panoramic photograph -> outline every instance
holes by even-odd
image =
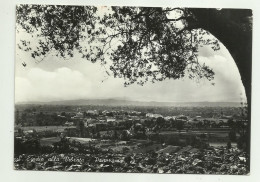
[[[136,173],[201,174],[234,175],[250,175],[251,101],[252,49],[252,9],[242,9],[165,7],[89,6],[22,4],[16,6],[15,86],[14,141],[14,151],[13,166],[14,170],[41,171]]]

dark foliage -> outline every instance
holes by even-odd
[[[32,154],[39,153],[41,148],[40,149],[40,144],[38,139],[36,138],[32,138],[25,140],[23,140],[19,138],[15,138],[14,141],[14,154],[16,155],[28,153],[26,154]]]
[[[18,45],[20,49],[31,52],[31,56],[38,61],[42,60],[50,53],[60,56],[64,58],[72,57],[76,51],[82,55],[82,57],[93,62],[100,61],[101,64],[105,64],[112,59],[112,65],[110,65],[110,69],[115,77],[122,77],[126,79],[125,86],[136,82],[142,85],[148,80],[155,81],[161,81],[168,78],[177,79],[182,78],[187,73],[190,78],[201,78],[205,77],[209,80],[213,80],[214,72],[207,65],[201,65],[198,61],[198,47],[204,45],[212,45],[213,50],[218,50],[219,46],[218,41],[213,38],[206,38],[209,32],[199,29],[189,29],[188,20],[193,16],[191,11],[187,9],[175,8],[158,8],[136,7],[105,7],[106,12],[91,6],[65,6],[43,5],[19,5],[17,8],[17,31],[24,30],[32,36],[35,41],[34,44],[27,40],[22,40]],[[173,12],[177,17],[173,19],[168,15]]]

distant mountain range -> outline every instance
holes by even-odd
[[[17,105],[24,104],[45,105],[100,105],[121,106],[170,106],[175,107],[173,106],[180,107],[230,107],[239,107],[242,105],[238,102],[166,102],[146,101],[136,101],[121,99],[80,99],[78,100],[66,100],[60,101],[40,102],[22,102],[16,103]]]

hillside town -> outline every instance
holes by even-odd
[[[55,112],[51,111],[47,112],[38,111],[33,107],[24,109],[16,110],[15,142],[15,169],[42,170],[90,171],[125,172],[143,172],[166,173],[236,174],[246,174],[248,171],[248,157],[245,152],[244,136],[246,136],[246,132],[247,120],[241,116],[235,114],[231,115],[225,115],[223,111],[216,114],[212,117],[207,117],[198,115],[192,116],[182,114],[178,115],[164,115],[160,113],[145,112],[133,110],[120,110],[108,109],[104,110],[96,109],[90,109],[83,111],[81,107],[74,108],[73,112],[63,111]],[[68,163],[65,159],[74,159]],[[32,160],[38,157],[38,161]],[[73,160],[79,158],[83,160]],[[53,158],[57,158],[56,162]]]

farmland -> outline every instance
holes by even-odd
[[[15,141],[15,157],[25,156],[22,163],[17,158],[16,169],[49,170],[77,171],[128,172],[184,173],[229,174],[247,174],[248,159],[240,139],[244,134],[244,125],[247,121],[238,115],[237,108],[202,107],[194,109],[193,107],[181,107],[177,108],[169,107],[159,107],[129,106],[125,107],[93,106],[35,106],[18,106],[16,112]],[[31,163],[26,159],[26,155],[33,155],[40,159],[43,154],[43,160],[48,160],[48,158],[60,158],[58,155],[66,156],[66,160],[73,155],[80,159],[81,162],[71,161],[73,163],[68,164],[63,160],[58,163],[47,164],[45,163]],[[208,157],[220,162],[215,164],[208,162]],[[220,167],[227,168],[233,168],[229,170],[219,170]],[[236,158],[233,162],[230,158],[230,154]],[[82,108],[91,108],[91,110],[82,111]],[[120,166],[119,161],[124,161],[124,166]],[[226,162],[225,166],[221,166],[221,162]],[[227,158],[220,159],[224,154]],[[162,158],[169,158],[167,162]],[[101,110],[101,108],[107,108],[107,110]],[[35,166],[41,166],[39,169]],[[180,112],[184,111],[185,115]],[[122,110],[126,108],[129,110]],[[85,162],[82,163],[83,158]]]

